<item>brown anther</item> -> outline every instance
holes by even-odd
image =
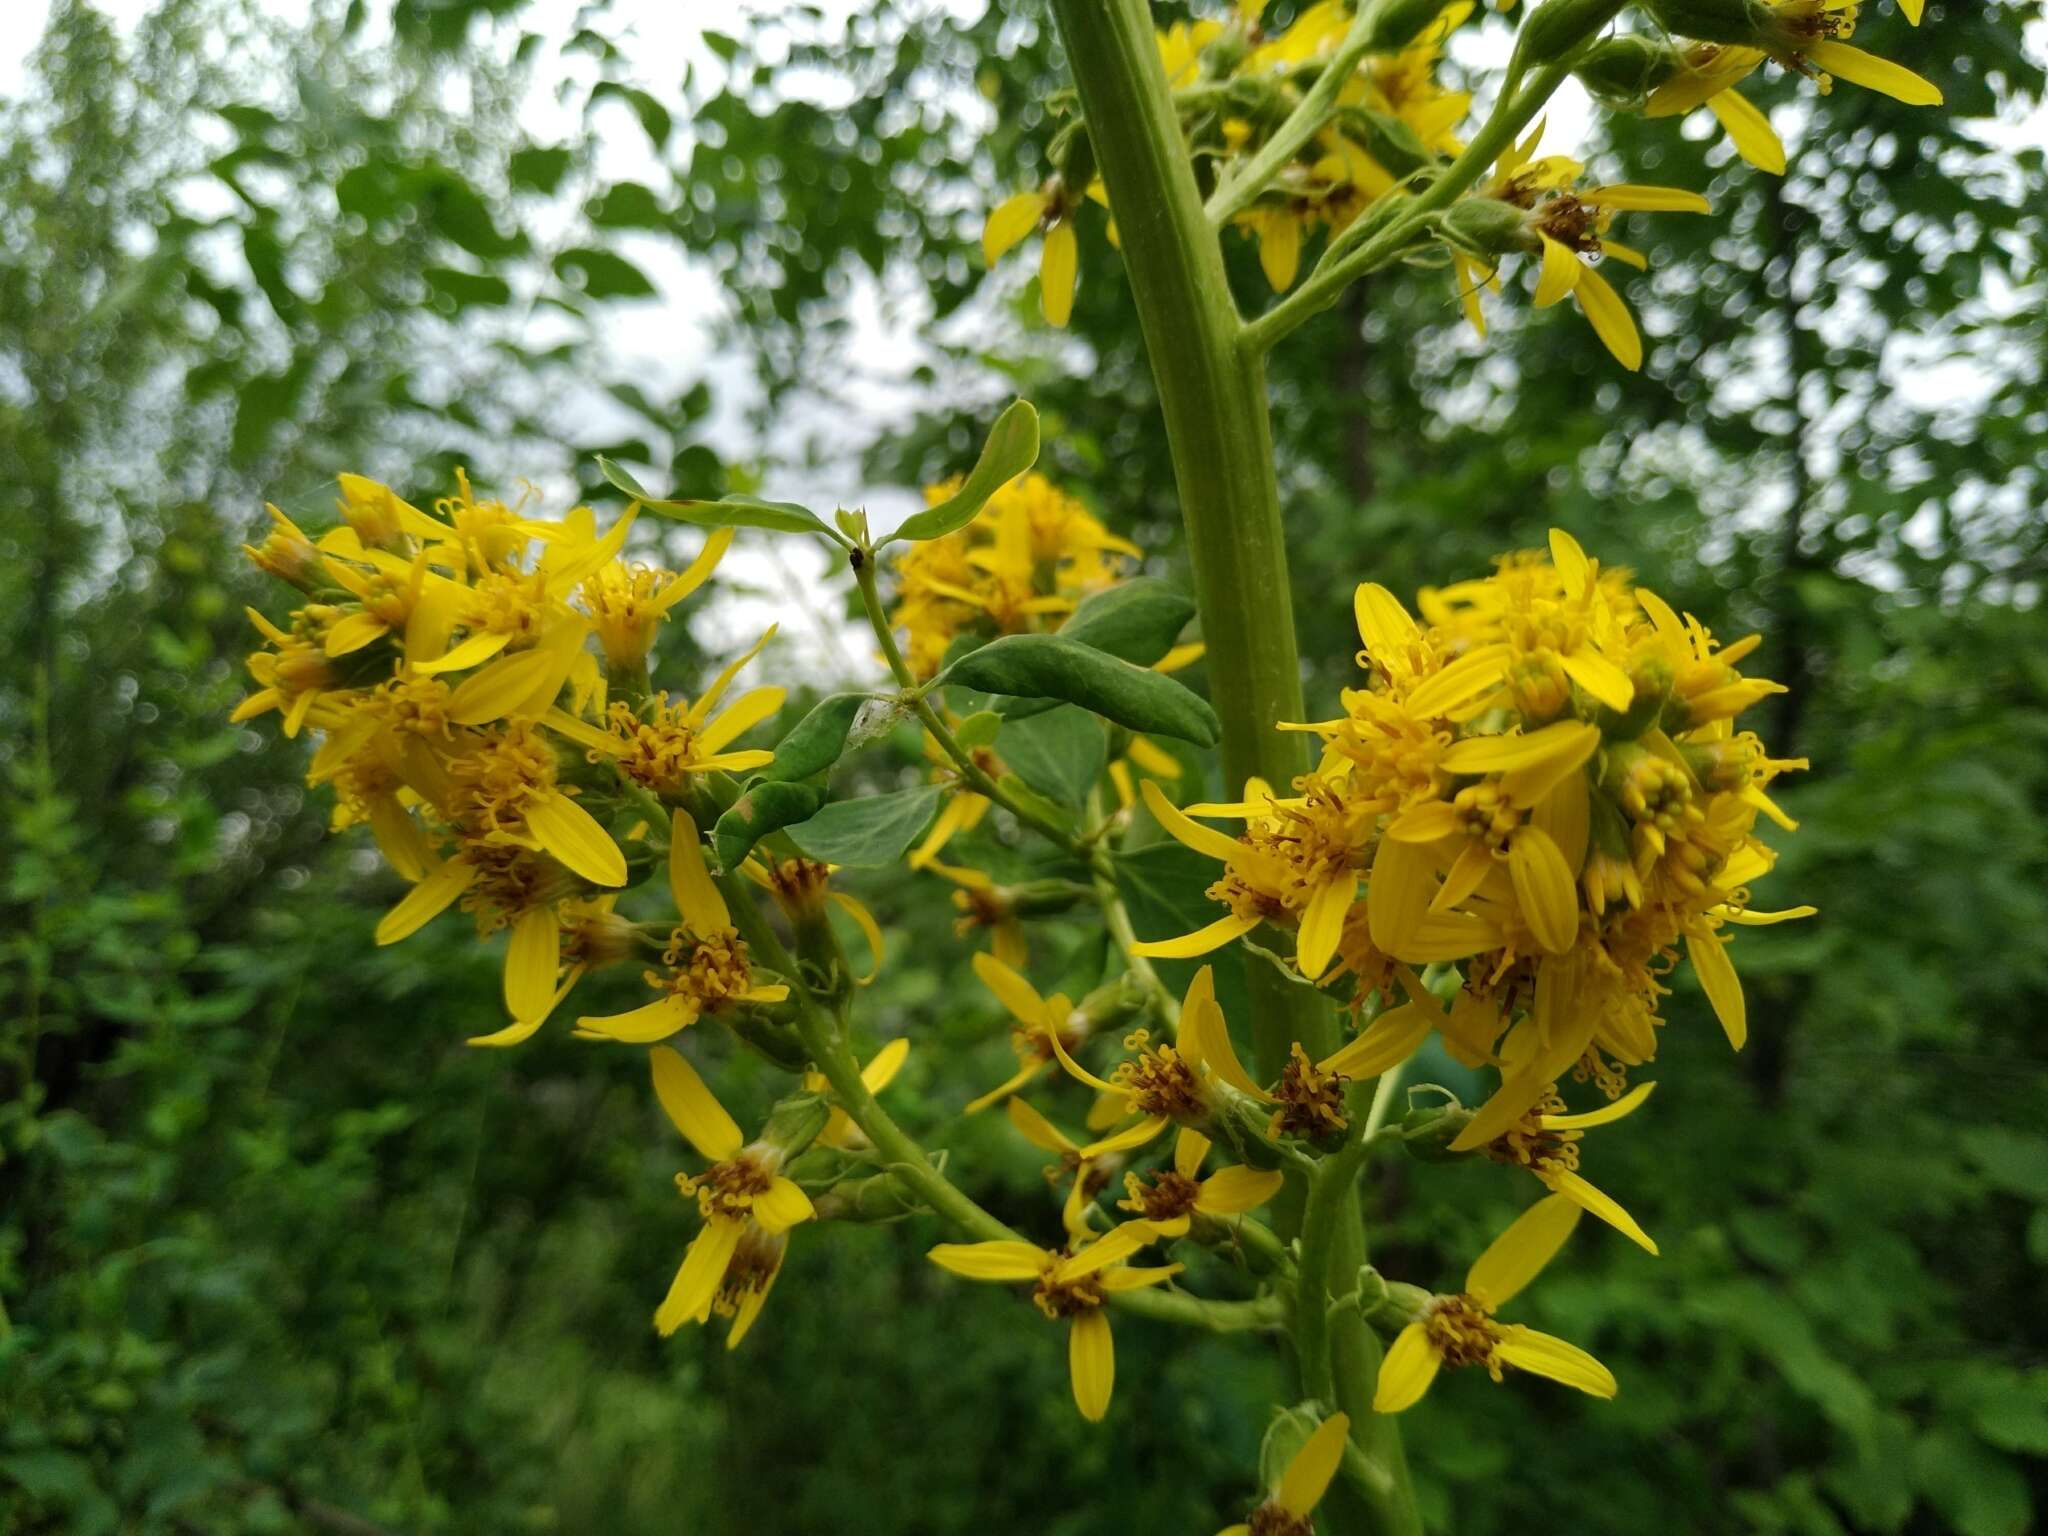
[[[1270,1123],[1270,1135],[1316,1140],[1342,1131],[1348,1123],[1345,1111],[1344,1086],[1349,1080],[1340,1074],[1326,1072],[1314,1064],[1298,1042],[1293,1045],[1275,1092],[1277,1105]]]

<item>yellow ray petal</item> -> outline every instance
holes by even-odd
[[[1032,1028],[1047,1027],[1046,1001],[1022,975],[992,955],[977,953],[971,961],[975,974],[1017,1020]]]
[[[1227,862],[1242,852],[1241,844],[1223,833],[1196,823],[1175,806],[1152,781],[1148,780],[1139,787],[1147,808],[1164,829],[1178,841],[1212,858]]]
[[[1533,301],[1535,307],[1544,308],[1554,305],[1576,289],[1587,270],[1576,253],[1548,235],[1543,235],[1541,266]]]
[[[1547,1115],[1540,1118],[1543,1129],[1560,1130],[1583,1130],[1615,1122],[1631,1114],[1645,1102],[1656,1087],[1655,1081],[1640,1084],[1621,1099],[1596,1110],[1577,1114]]]
[[[1349,1418],[1340,1411],[1323,1422],[1289,1461],[1275,1495],[1275,1503],[1298,1520],[1305,1520],[1320,1501],[1341,1462],[1348,1437]]]
[[[1011,1097],[1006,1106],[1006,1113],[1011,1123],[1027,1141],[1043,1150],[1059,1155],[1080,1153],[1080,1147],[1021,1097]]]
[[[1505,1329],[1498,1345],[1499,1358],[1520,1370],[1539,1375],[1603,1399],[1613,1399],[1619,1388],[1611,1372],[1589,1353],[1560,1339],[1517,1325]]]
[[[580,877],[602,886],[616,887],[624,885],[628,873],[625,857],[604,827],[578,803],[559,790],[528,802],[525,808],[526,829],[548,853]]]
[[[1357,877],[1348,872],[1317,888],[1303,913],[1297,938],[1297,963],[1304,976],[1313,979],[1320,978],[1335,955],[1346,918],[1356,893]]]
[[[1511,833],[1508,851],[1509,871],[1521,913],[1543,948],[1552,953],[1561,953],[1571,948],[1577,937],[1579,918],[1576,881],[1559,848],[1547,833],[1530,822]]]
[[[1424,1324],[1412,1321],[1400,1331],[1381,1362],[1372,1408],[1375,1414],[1395,1414],[1409,1408],[1425,1394],[1442,1364],[1441,1357],[1430,1343]]]
[[[694,1239],[664,1301],[655,1313],[655,1326],[662,1336],[670,1336],[684,1321],[702,1321],[709,1315],[710,1307],[745,1226],[738,1221],[715,1221],[707,1223]]]
[[[1598,272],[1586,267],[1573,293],[1587,319],[1610,352],[1629,371],[1640,371],[1643,358],[1642,343],[1631,314],[1620,297]]]
[[[754,1199],[752,1213],[757,1222],[770,1234],[782,1232],[815,1216],[815,1210],[808,1196],[794,1181],[778,1175],[772,1181],[768,1190]]]
[[[1240,1165],[1223,1168],[1202,1182],[1194,1209],[1207,1214],[1220,1215],[1238,1214],[1255,1209],[1270,1200],[1284,1184],[1284,1176],[1277,1170],[1259,1170]]]
[[[1100,1307],[1080,1313],[1073,1319],[1070,1338],[1070,1368],[1075,1401],[1083,1417],[1090,1422],[1099,1422],[1105,1417],[1110,1404],[1114,1382],[1114,1346],[1109,1320]]]
[[[1747,1041],[1746,1006],[1740,980],[1727,954],[1726,941],[1710,930],[1695,929],[1687,933],[1687,952],[1697,976],[1732,1047],[1740,1051]]]
[[[1787,164],[1785,147],[1764,113],[1739,92],[1729,89],[1709,97],[1706,104],[1728,135],[1738,154],[1750,165],[1769,174],[1784,176]]]
[[[543,1018],[552,1007],[559,968],[560,929],[553,908],[544,906],[524,912],[512,926],[504,973],[504,1000],[515,1022]]]
[[[1078,256],[1076,236],[1071,222],[1062,219],[1048,230],[1044,239],[1040,266],[1041,310],[1047,322],[1057,328],[1064,328],[1070,319],[1074,295]]]
[[[1504,1304],[1534,1279],[1562,1247],[1580,1220],[1581,1207],[1560,1195],[1549,1195],[1525,1211],[1487,1247],[1468,1273],[1464,1290],[1492,1310]]]
[[[382,918],[376,928],[375,939],[380,946],[398,942],[416,931],[454,902],[476,878],[476,868],[461,860],[451,860],[431,872]]]
[[[1828,73],[1914,106],[1933,106],[1943,104],[1943,95],[1935,85],[1904,67],[1846,44],[1823,40],[1809,44],[1804,50],[1808,58]]]
[[[1571,1169],[1558,1167],[1539,1174],[1546,1185],[1578,1206],[1621,1232],[1654,1256],[1659,1252],[1657,1245],[1619,1203]]]
[[[1044,211],[1047,200],[1039,193],[1034,191],[1015,194],[994,208],[988,216],[983,233],[984,260],[991,268],[1005,254],[1033,231]]]
[[[943,1269],[970,1279],[997,1281],[1037,1280],[1049,1265],[1050,1255],[1034,1245],[1020,1241],[993,1241],[968,1244],[939,1244],[929,1251],[928,1258]]]
[[[683,924],[692,934],[702,937],[719,933],[731,926],[730,911],[706,866],[693,817],[679,807],[673,811],[668,864],[671,894]]]
[[[705,1160],[715,1163],[729,1161],[743,1149],[743,1133],[687,1060],[670,1047],[657,1047],[649,1052],[652,1080],[658,1100],[676,1128]]]

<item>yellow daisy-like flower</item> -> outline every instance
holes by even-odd
[[[1162,1284],[1183,1270],[1180,1264],[1146,1268],[1131,1267],[1127,1261],[1156,1237],[1149,1223],[1133,1220],[1092,1240],[1055,1252],[1024,1241],[991,1241],[968,1244],[940,1244],[929,1251],[930,1260],[950,1272],[974,1280],[1033,1284],[1033,1301],[1048,1319],[1070,1321],[1070,1367],[1074,1397],[1081,1414],[1092,1423],[1101,1421],[1109,1409],[1114,1383],[1114,1346],[1105,1303],[1115,1293]]]
[[[690,1027],[704,1013],[741,1005],[780,1002],[789,995],[786,983],[760,984],[754,978],[747,947],[732,924],[730,912],[704,861],[695,824],[686,811],[674,810],[669,849],[669,876],[672,895],[681,920],[662,953],[662,967],[644,972],[646,983],[663,995],[654,1001],[619,1015],[579,1017],[577,1024],[579,1034],[629,1043],[651,1043]]]
[[[1541,1375],[1597,1397],[1613,1398],[1619,1390],[1612,1373],[1591,1355],[1568,1342],[1523,1326],[1497,1322],[1493,1314],[1529,1283],[1557,1253],[1578,1223],[1581,1208],[1560,1195],[1551,1195],[1528,1209],[1486,1249],[1469,1271],[1462,1293],[1434,1296],[1394,1340],[1382,1362],[1373,1405],[1375,1413],[1400,1413],[1421,1399],[1442,1367],[1482,1366],[1497,1383],[1507,1367]]]
[[[1485,1154],[1495,1162],[1527,1169],[1549,1189],[1605,1222],[1655,1256],[1658,1247],[1621,1205],[1586,1179],[1579,1170],[1579,1144],[1586,1130],[1615,1122],[1634,1112],[1649,1096],[1656,1084],[1642,1083],[1618,1101],[1591,1112],[1571,1114],[1554,1088],[1517,1123],[1485,1146]]]
[[[1185,1235],[1197,1215],[1218,1218],[1245,1214],[1268,1202],[1281,1188],[1285,1177],[1277,1170],[1260,1170],[1241,1165],[1226,1167],[1203,1179],[1201,1169],[1213,1142],[1192,1127],[1182,1127],[1177,1133],[1171,1166],[1144,1177],[1132,1172],[1125,1175],[1126,1198],[1118,1207],[1145,1218],[1163,1238]]]
[[[1271,1496],[1253,1514],[1250,1520],[1227,1527],[1217,1536],[1313,1536],[1313,1513],[1341,1465],[1351,1423],[1347,1415],[1340,1412],[1323,1421],[1292,1456]]]
[[[1087,1037],[1091,1022],[1064,993],[1044,998],[1021,973],[991,954],[976,953],[971,962],[978,978],[998,999],[1016,1022],[1011,1038],[1020,1066],[1010,1078],[966,1105],[963,1113],[974,1114],[1022,1089],[1043,1073],[1067,1047],[1065,1041],[1070,1037],[1076,1046]]]
[[[992,269],[1002,256],[1037,229],[1044,232],[1039,268],[1041,313],[1051,326],[1065,328],[1071,316],[1078,264],[1078,241],[1073,222],[1073,210],[1057,177],[1038,190],[1016,194],[991,210],[982,233],[985,263]]]
[[[781,1172],[784,1151],[770,1142],[746,1143],[742,1132],[687,1061],[672,1049],[660,1046],[649,1053],[656,1096],[675,1127],[710,1166],[698,1176],[677,1174],[678,1191],[696,1200],[703,1222],[654,1318],[656,1330],[666,1338],[686,1322],[705,1322],[722,1301],[734,1319],[727,1347],[736,1347],[753,1323],[780,1266],[786,1232],[816,1215],[804,1190]]]

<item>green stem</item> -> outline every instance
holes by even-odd
[[[999,782],[982,768],[924,696],[899,647],[880,598],[871,551],[862,550],[852,565],[867,616],[892,674],[921,723],[959,770],[962,778],[972,789],[999,805],[1052,842],[1071,853],[1086,857],[1087,851],[1070,831],[1009,794]]]
[[[1144,0],[1050,0],[1118,223],[1122,254],[1159,392],[1186,530],[1207,653],[1211,696],[1223,726],[1223,772],[1231,792],[1253,776],[1288,786],[1309,766],[1301,735],[1277,730],[1277,722],[1305,719],[1262,354],[1249,340],[1230,294],[1219,239],[1203,210]],[[1395,1420],[1364,1413],[1354,1418],[1354,1441],[1390,1477],[1380,1489],[1341,1484],[1324,1508],[1333,1530],[1409,1536],[1420,1530]],[[1338,1022],[1327,1003],[1259,965],[1246,968],[1256,1060],[1262,1077],[1276,1077],[1295,1041],[1318,1060],[1338,1045]],[[1381,1346],[1355,1312],[1333,1320],[1330,1356],[1338,1379],[1371,1386]],[[1356,1199],[1345,1199],[1331,1221],[1330,1267],[1347,1274],[1366,1262],[1363,1226]]]
[[[1293,1332],[1306,1395],[1335,1404],[1339,1399],[1330,1348],[1330,1282],[1337,1227],[1346,1206],[1355,1208],[1355,1186],[1365,1150],[1362,1139],[1352,1139],[1338,1152],[1321,1160],[1312,1176],[1301,1233]]]
[[[1261,355],[1315,314],[1330,306],[1353,281],[1394,261],[1422,238],[1424,224],[1471,188],[1547,102],[1570,72],[1555,64],[1535,71],[1521,88],[1504,97],[1469,144],[1430,185],[1405,203],[1399,215],[1354,249],[1336,241],[1301,286],[1246,327],[1246,343]]]

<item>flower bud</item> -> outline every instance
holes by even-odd
[[[819,1094],[800,1092],[785,1097],[771,1108],[760,1138],[761,1142],[778,1149],[786,1161],[802,1153],[824,1129],[830,1115],[830,1107]]]
[[[1489,264],[1499,257],[1529,250],[1535,243],[1523,211],[1511,204],[1492,197],[1470,196],[1459,200],[1441,217],[1444,238],[1455,247]]]
[[[1404,1148],[1412,1157],[1425,1162],[1446,1162],[1462,1160],[1475,1154],[1452,1152],[1449,1147],[1474,1116],[1472,1111],[1455,1102],[1414,1107],[1398,1122]]]
[[[1642,0],[1646,8],[1666,31],[1679,36],[1707,41],[1765,48],[1782,39],[1783,24],[1766,0]]]
[[[1661,39],[1642,34],[1624,34],[1600,40],[1583,54],[1573,71],[1598,102],[1616,111],[1641,111],[1650,94],[1682,67],[1676,50]]]
[[[1566,58],[1614,20],[1627,0],[1546,0],[1523,21],[1509,73],[1511,77],[1524,68],[1554,63]]]
[[[818,1219],[868,1223],[895,1221],[923,1210],[924,1206],[896,1175],[885,1172],[858,1179],[842,1180],[813,1200]]]

